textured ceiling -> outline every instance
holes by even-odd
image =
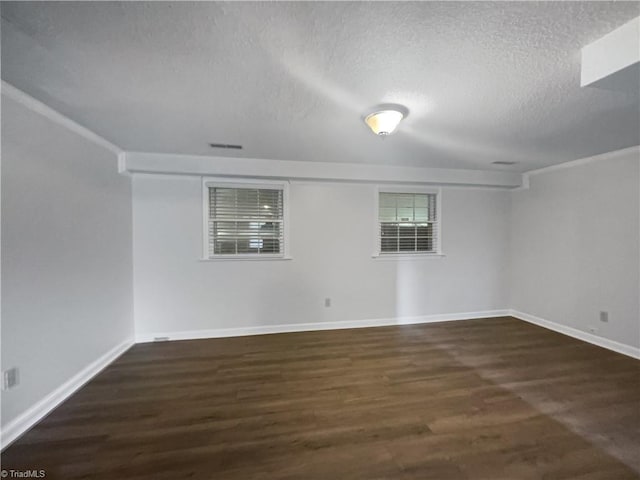
[[[314,161],[356,162],[453,168],[494,168],[526,170],[640,144],[640,93],[580,88],[580,48],[640,14],[639,2],[297,2],[253,3],[178,2],[174,3],[2,2],[2,78],[127,150]],[[378,138],[369,132],[360,118],[378,103],[401,103],[410,109],[410,115],[391,138]],[[242,151],[210,149],[208,142],[243,144]],[[490,166],[495,160],[521,162],[515,167]]]

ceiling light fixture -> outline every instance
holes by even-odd
[[[384,105],[379,107],[380,109],[368,115],[364,119],[364,121],[374,133],[379,136],[384,136],[392,134],[398,126],[401,120],[407,116],[408,112],[406,108],[399,105]]]

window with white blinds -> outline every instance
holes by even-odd
[[[210,259],[219,256],[246,255],[261,255],[278,256],[284,254],[284,188],[267,186],[258,188],[208,184],[208,255]]]
[[[437,207],[438,195],[434,193],[401,193],[379,192],[378,218],[379,222],[378,237],[380,254],[418,254],[439,253],[439,244],[438,211]]]

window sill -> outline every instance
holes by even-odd
[[[440,259],[445,257],[446,255],[442,253],[421,253],[417,254],[373,254],[372,257],[375,260],[405,261],[410,260]]]
[[[223,256],[211,258],[200,258],[199,261],[202,262],[215,262],[240,261],[282,261],[293,260],[293,258],[289,256],[249,256],[237,256]]]

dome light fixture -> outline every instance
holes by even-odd
[[[381,107],[387,107],[385,108],[381,108],[370,114],[365,117],[364,121],[374,133],[379,136],[386,136],[392,134],[398,126],[401,120],[407,116],[408,112],[406,108],[399,105],[386,105]]]

